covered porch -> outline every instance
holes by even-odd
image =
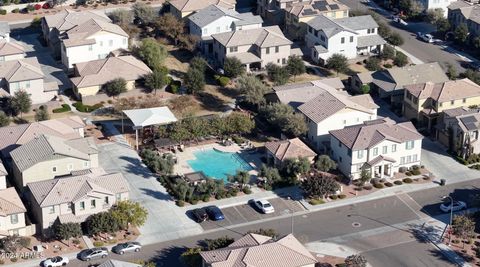
[[[382,156],[378,156],[365,164],[365,168],[369,169],[372,175],[372,178],[377,178],[392,177],[394,173],[393,170],[393,165],[396,161],[397,160],[388,157]]]
[[[246,52],[242,53],[235,54],[235,55],[241,62],[245,68],[247,73],[248,72],[257,71],[261,69],[263,60],[254,54],[250,52]]]
[[[357,44],[357,54],[362,55],[378,54],[382,51],[384,46],[386,42],[383,38],[378,35],[374,34],[376,35],[371,35],[360,37],[358,37]]]

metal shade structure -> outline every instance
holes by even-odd
[[[123,113],[132,121],[133,125],[133,129],[135,129],[136,137],[136,147],[138,151],[138,130],[148,126],[157,125],[163,125],[172,123],[178,120],[168,107],[156,107],[154,108],[136,109],[128,110],[124,110]]]

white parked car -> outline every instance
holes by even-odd
[[[419,32],[417,34],[418,38],[425,42],[429,43],[433,43],[434,41],[433,36],[430,34],[426,34]]]
[[[52,258],[48,258],[43,262],[43,266],[46,267],[55,267],[64,266],[68,264],[69,263],[69,259],[66,257],[57,256]]]
[[[392,18],[393,22],[394,22],[398,23],[404,26],[407,26],[408,24],[407,22],[402,19],[398,16],[393,16]]]
[[[451,202],[447,202],[440,205],[440,209],[444,212],[450,212],[451,210],[451,208],[454,212],[457,211],[462,210],[467,208],[467,204],[465,202],[461,201],[454,201],[453,204],[453,209]]]
[[[273,206],[266,200],[254,200],[254,203],[255,205],[262,213],[267,214],[273,213],[275,211]]]

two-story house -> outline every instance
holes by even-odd
[[[402,167],[408,168],[414,165],[419,165],[421,160],[421,147],[423,137],[415,128],[411,122],[396,123],[389,119],[378,119],[380,120],[369,121],[356,125],[346,127],[338,130],[330,131],[331,137],[332,158],[337,161],[337,165],[339,170],[348,177],[355,179],[359,178],[362,170],[367,169],[372,175],[372,177],[391,177]]]
[[[61,57],[63,65],[68,69],[73,68],[73,65],[77,63],[106,58],[112,51],[120,49],[128,50],[128,34],[119,26],[102,20],[90,19],[67,31],[60,37],[61,41]]]
[[[169,1],[170,11],[173,15],[179,19],[185,18],[211,5],[216,5],[226,9],[230,9],[234,10],[236,5],[236,0],[201,0],[203,1],[195,0],[173,0]]]
[[[273,266],[270,263],[275,263],[274,266],[314,267],[318,262],[316,258],[291,234],[285,236],[275,240],[270,237],[251,233],[242,237],[225,248],[214,250],[200,252],[203,267],[212,267],[219,266],[226,267],[245,266]],[[266,263],[260,265],[259,262]]]
[[[61,54],[61,45],[60,36],[64,34],[67,31],[91,19],[102,20],[106,22],[111,22],[110,18],[104,12],[88,11],[90,10],[80,11],[76,11],[69,9],[64,9],[55,14],[42,17],[41,25],[43,38],[47,44],[52,49],[53,53],[56,58],[60,58]]]
[[[360,16],[341,18],[337,19],[325,16],[318,16],[307,22],[307,29],[305,37],[306,45],[310,53],[310,57],[316,62],[323,64],[334,54],[341,54],[350,59],[356,58],[359,55],[368,55],[371,53],[377,53],[381,52],[386,42],[383,38],[378,35],[378,25],[369,14],[364,16]]]
[[[36,57],[29,57],[29,58],[0,62],[0,97],[9,97],[14,95],[18,91],[23,90],[29,94],[33,104],[45,103],[56,97],[58,92],[58,84],[55,82],[45,82],[44,80],[45,76]]]
[[[449,22],[453,29],[457,28],[459,25],[463,24],[467,26],[469,33],[475,36],[480,36],[480,5],[465,1],[460,1],[454,2],[448,6],[448,18]]]
[[[26,53],[24,47],[18,43],[10,41],[2,40],[0,40],[0,62],[5,61],[17,60],[25,58]]]
[[[413,119],[430,129],[435,126],[440,115],[444,110],[462,107],[476,106],[480,105],[480,86],[466,78],[464,79],[456,80],[439,83],[434,83],[430,82],[410,85],[406,86],[405,89],[403,111],[404,116],[409,119]]]
[[[19,189],[23,189],[28,183],[53,179],[56,177],[68,175],[75,171],[89,169],[98,167],[98,149],[92,137],[67,140],[59,137],[48,135],[42,135],[35,138],[10,152],[12,163],[13,174],[16,185]]]
[[[61,223],[73,222],[78,223],[84,222],[90,215],[106,211],[108,211],[115,203],[129,199],[129,188],[128,183],[121,173],[115,173],[107,174],[102,169],[98,169],[86,175],[68,177],[30,183],[27,186],[27,197],[30,203],[30,209],[34,217],[38,223],[44,234],[48,234],[48,228],[52,226],[57,220]]]
[[[378,106],[374,102],[370,95],[363,95],[351,96],[347,92],[338,90],[331,86],[331,82],[323,82],[323,80],[318,80],[305,83],[294,84],[274,87],[275,94],[280,102],[292,106],[296,111],[304,115],[306,119],[308,128],[307,137],[313,147],[318,151],[325,153],[329,151],[330,147],[330,142],[329,131],[343,128],[347,126],[361,123],[365,121],[376,119]]]
[[[73,91],[78,98],[85,101],[85,97],[95,97],[102,89],[105,84],[117,78],[122,78],[126,80],[126,89],[129,90],[135,89],[136,81],[143,79],[144,76],[152,72],[150,68],[146,64],[134,57],[129,55],[130,56],[120,56],[116,57],[112,56],[102,59],[74,64],[74,76],[70,80],[73,86]]]
[[[284,36],[282,32],[278,26],[262,27],[264,28],[241,30],[216,34],[212,35],[213,43],[214,58],[219,66],[223,66],[224,62],[227,57],[236,57],[242,62],[249,72],[251,68],[262,69],[269,63],[281,65],[285,65],[291,53],[291,48],[292,42]]]
[[[228,9],[217,5],[211,5],[203,9],[188,17],[190,34],[197,36],[200,40],[199,45],[201,52],[207,56],[211,56],[213,53],[213,41],[211,35],[226,32],[241,30],[260,28],[262,27],[263,20],[260,16],[256,16],[251,13],[239,13],[232,9]]]

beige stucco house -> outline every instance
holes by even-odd
[[[173,0],[169,1],[170,7],[170,11],[173,15],[179,19],[185,18],[194,13],[207,7],[211,5],[216,5],[228,9],[235,9],[236,0],[200,0],[202,1],[196,0]]]
[[[63,138],[50,135],[42,135],[35,138],[10,152],[12,160],[12,168],[16,186],[21,189],[29,183],[34,182],[48,180],[61,176],[69,175],[73,172],[98,167],[98,149],[92,137],[68,140]]]
[[[5,40],[0,40],[0,62],[4,61],[8,61],[21,59],[25,58],[25,50],[23,46],[18,43],[10,41],[11,42],[9,42]]]
[[[304,157],[308,159],[312,164],[314,159],[317,154],[304,143],[303,141],[298,138],[292,138],[294,139],[283,140],[268,142],[265,145],[267,156],[267,161],[272,164],[276,165],[280,165],[287,159],[297,159],[300,157]]]
[[[88,96],[94,96],[100,92],[103,85],[112,80],[119,78],[125,79],[127,83],[127,90],[131,90],[135,88],[135,82],[153,71],[141,61],[132,56],[121,56],[117,57],[113,57],[74,64],[74,72],[76,77],[70,79],[72,84],[74,93],[80,98]]]
[[[30,208],[33,215],[39,225],[39,229],[44,233],[57,220],[61,223],[73,222],[80,223],[85,221],[88,216],[108,210],[117,202],[129,199],[129,188],[128,183],[121,173],[106,174],[102,169],[92,169],[89,173],[78,176],[74,176],[30,183],[27,186],[27,198],[31,204]]]

